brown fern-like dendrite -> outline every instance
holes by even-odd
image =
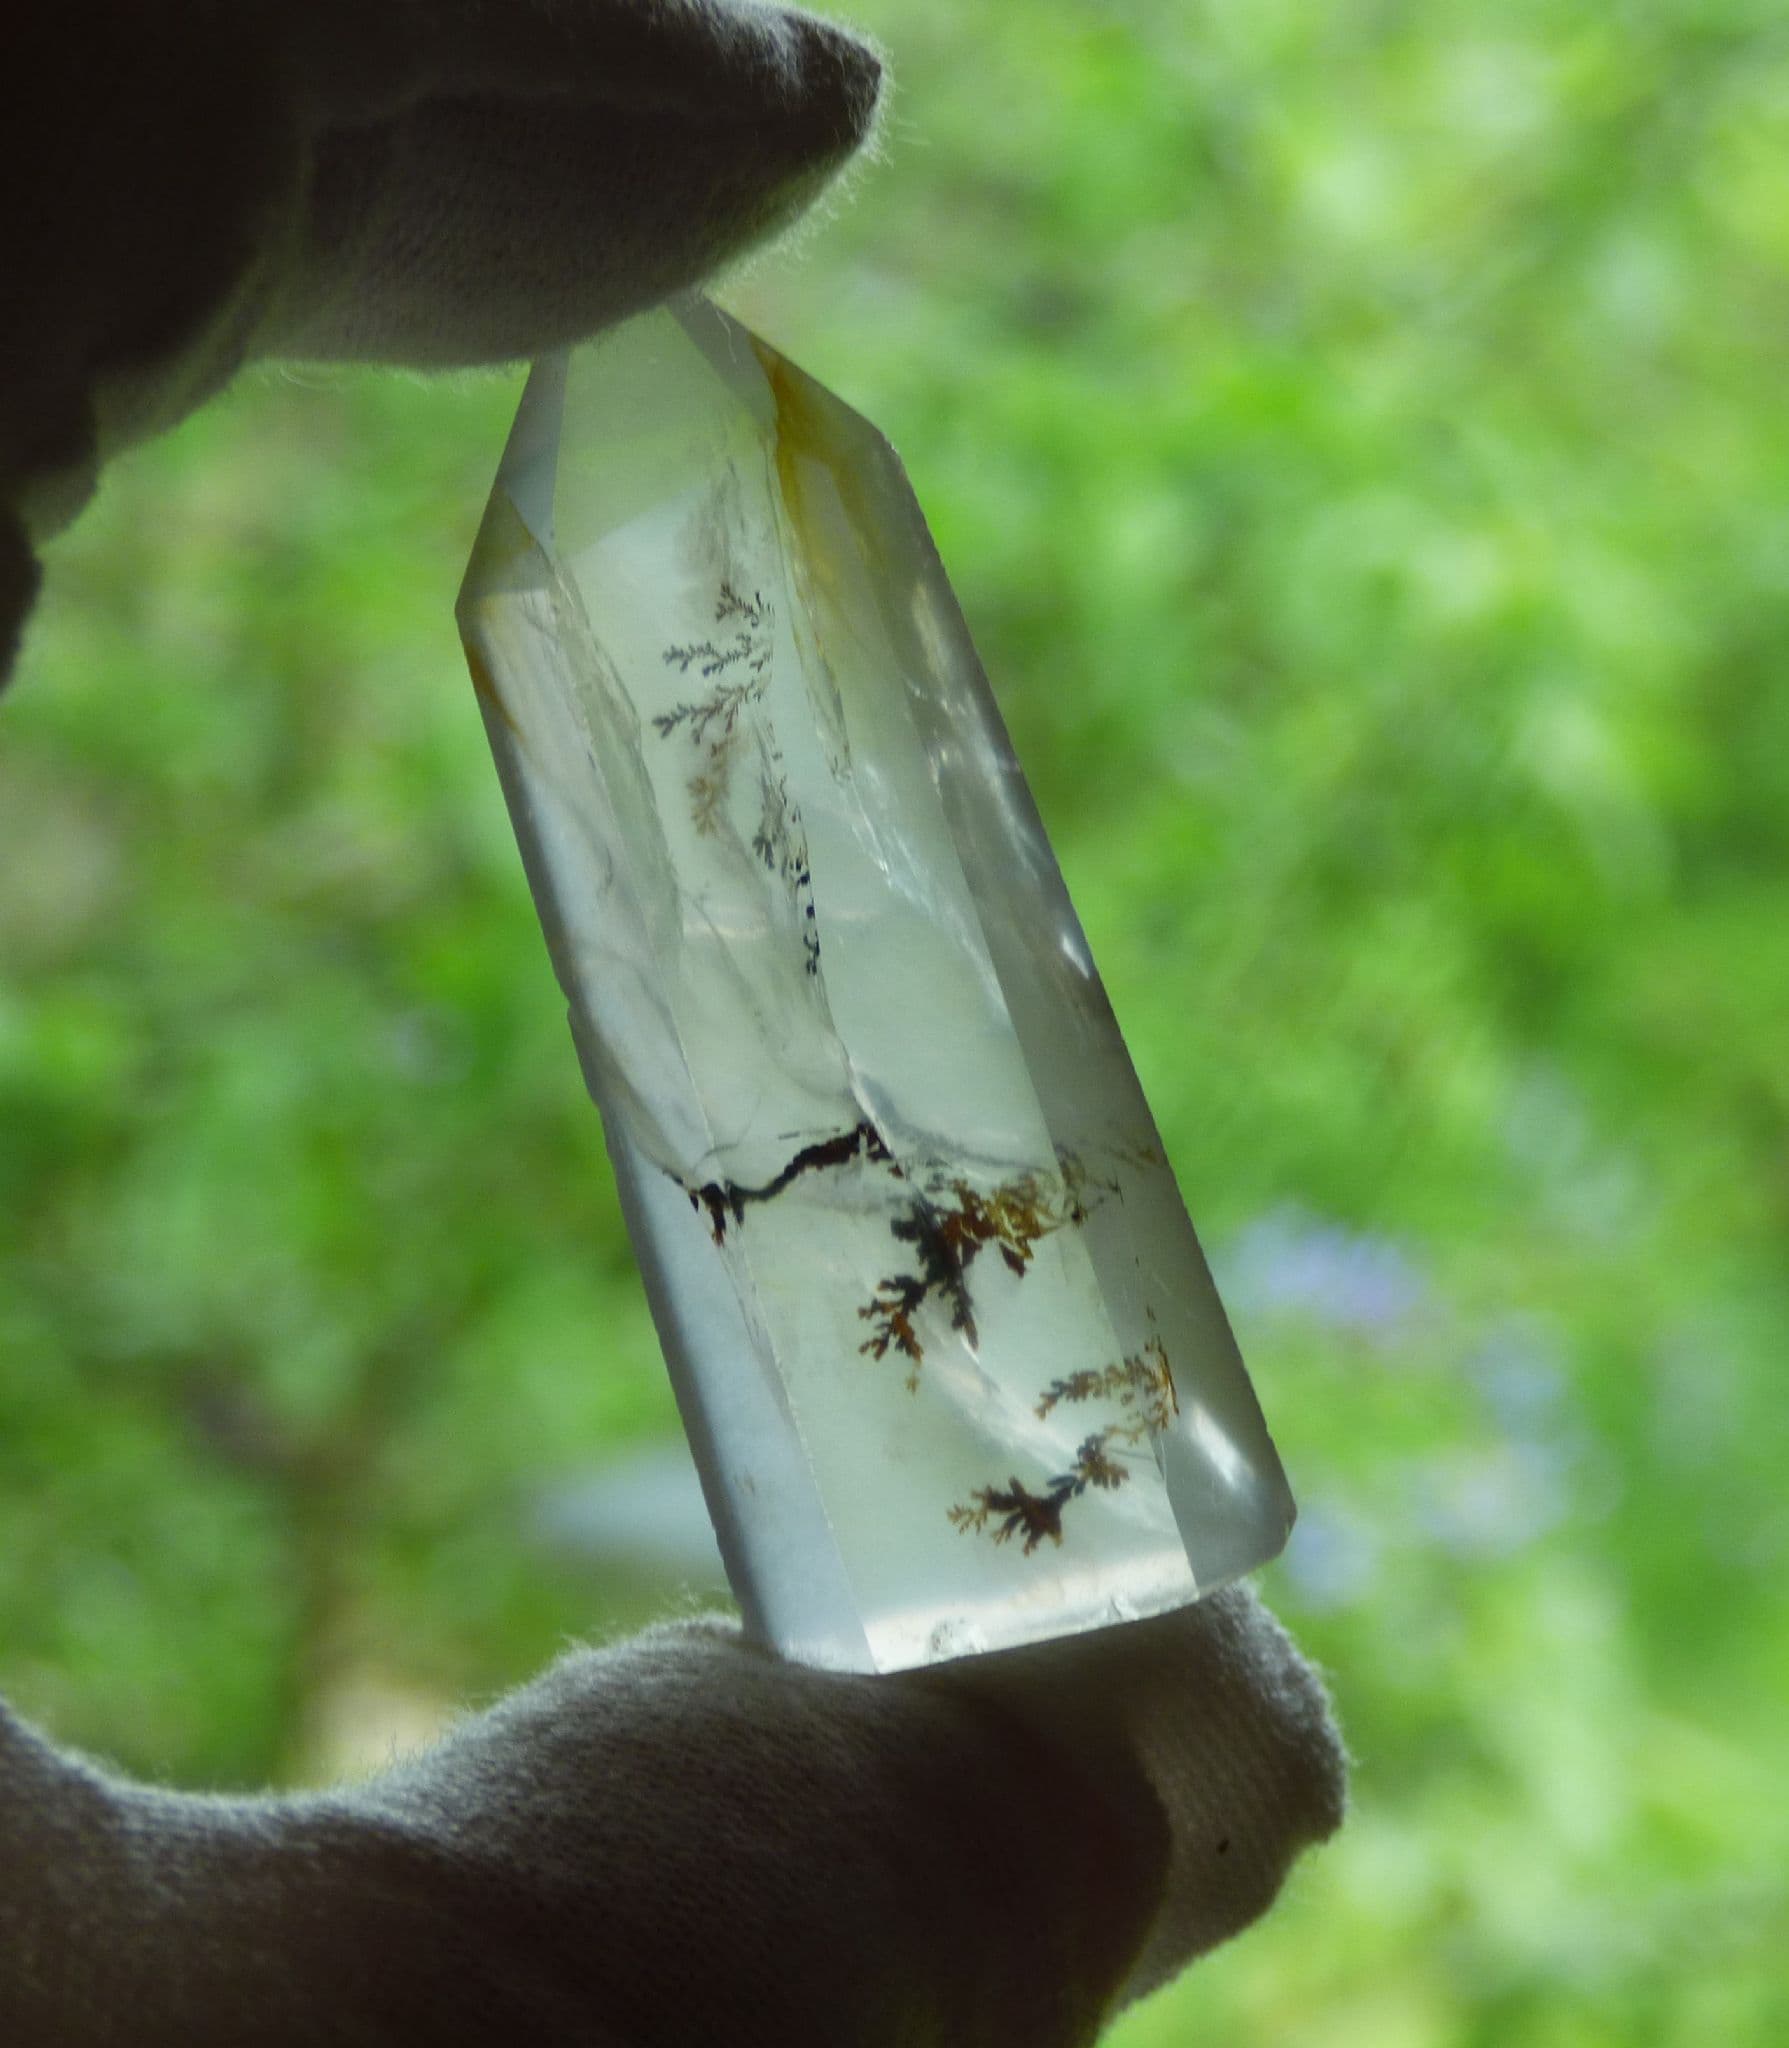
[[[1178,1411],[1178,1398],[1162,1340],[1152,1336],[1136,1353],[1101,1369],[1083,1370],[1052,1382],[1038,1402],[1035,1413],[1044,1420],[1058,1405],[1100,1399],[1115,1399],[1122,1409],[1142,1408],[1141,1423],[1147,1430],[1163,1430]]]
[[[873,1329],[859,1350],[880,1360],[892,1349],[909,1359],[908,1389],[916,1390],[925,1350],[912,1318],[930,1300],[948,1309],[949,1325],[975,1345],[979,1338],[967,1274],[972,1261],[988,1246],[996,1247],[1009,1270],[1021,1279],[1029,1267],[1036,1244],[1051,1232],[1084,1220],[1087,1212],[1080,1196],[1059,1179],[1027,1173],[984,1194],[960,1179],[950,1181],[941,1194],[917,1196],[890,1225],[891,1235],[914,1248],[914,1268],[882,1279],[873,1297],[857,1312]]]
[[[1150,1338],[1140,1351],[1106,1368],[1081,1371],[1053,1382],[1036,1407],[1042,1418],[1060,1404],[1112,1398],[1129,1414],[1082,1439],[1071,1468],[1048,1479],[1042,1492],[1031,1492],[1015,1474],[1004,1487],[981,1487],[946,1512],[959,1532],[990,1533],[997,1544],[1021,1535],[1023,1554],[1032,1555],[1046,1538],[1058,1546],[1063,1541],[1062,1514],[1068,1505],[1091,1489],[1109,1492],[1126,1483],[1131,1473],[1122,1453],[1140,1448],[1152,1434],[1166,1428],[1179,1408],[1165,1349],[1158,1338]]]
[[[1024,1555],[1031,1555],[1045,1538],[1060,1546],[1062,1540],[1061,1513],[1070,1496],[1064,1480],[1053,1481],[1044,1494],[1033,1494],[1015,1474],[1004,1488],[977,1488],[968,1505],[958,1504],[949,1508],[949,1519],[961,1531],[985,1532],[996,1516],[1000,1518],[992,1531],[994,1542],[1003,1543],[1022,1533]]]

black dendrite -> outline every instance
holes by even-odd
[[[673,645],[665,650],[663,661],[687,676],[693,668],[704,680],[713,680],[732,668],[742,667],[761,682],[772,660],[771,611],[767,600],[755,592],[750,601],[742,598],[730,581],[722,581],[715,609],[716,625],[734,624],[735,631],[723,644],[711,639],[684,645]],[[692,707],[681,707],[665,720],[654,720],[665,733],[692,713]]]
[[[716,605],[716,625],[733,624],[731,638],[668,646],[663,655],[665,664],[688,676],[693,671],[717,686],[702,700],[683,701],[650,721],[662,739],[682,730],[703,755],[688,784],[694,822],[704,835],[715,831],[729,790],[742,713],[762,697],[773,656],[770,606],[760,594],[744,600],[730,582],[722,582]]]
[[[772,1201],[802,1175],[838,1166],[860,1156],[900,1172],[879,1132],[866,1120],[847,1131],[802,1147],[770,1181],[755,1187],[729,1181],[708,1183],[687,1190],[692,1207],[706,1211],[715,1243],[723,1243],[728,1222],[741,1223],[748,1205]]]
[[[810,977],[819,974],[820,946],[807,838],[798,807],[788,797],[786,776],[781,772],[780,757],[768,748],[761,779],[760,821],[752,839],[752,849],[768,870],[781,879],[800,916],[806,971]]]
[[[741,710],[761,694],[762,684],[747,681],[722,686],[698,703],[681,702],[669,712],[654,715],[652,723],[661,736],[668,737],[680,727],[686,727],[693,742],[710,750],[731,747]]]
[[[798,807],[789,797],[782,756],[774,735],[763,720],[746,721],[749,709],[761,702],[774,658],[774,618],[769,602],[759,592],[746,599],[731,581],[722,581],[715,607],[716,626],[732,626],[731,635],[667,647],[662,660],[683,675],[694,673],[716,685],[705,698],[682,701],[650,721],[662,739],[681,733],[700,751],[700,762],[687,781],[692,820],[699,834],[710,837],[721,831],[741,740],[750,732],[759,754],[760,812],[751,842],[754,854],[785,888],[798,918],[807,975],[819,975],[820,945],[807,839]]]

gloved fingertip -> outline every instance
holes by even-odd
[[[36,599],[41,581],[41,570],[21,519],[10,508],[0,511],[0,694],[4,691],[12,675],[22,643],[25,625]]]
[[[983,1695],[1030,1725],[1064,1752],[1135,1771],[1151,1790],[1172,1844],[1148,1935],[1118,1995],[1122,2005],[1160,1986],[1194,1958],[1236,1934],[1269,1908],[1301,1853],[1335,1833],[1345,1811],[1346,1759],[1322,1680],[1250,1588],[1235,1585],[1168,1614],[943,1668],[936,1682]]]
[[[801,89],[823,129],[832,136],[838,157],[855,154],[873,134],[884,95],[887,63],[881,50],[861,35],[814,17],[802,17]]]

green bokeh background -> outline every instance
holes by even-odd
[[[1003,702],[1300,1495],[1305,1517],[1268,1590],[1332,1677],[1357,1760],[1355,1815],[1268,1922],[1115,2030],[1123,2048],[1196,2040],[1346,2048],[1789,2041],[1789,1648],[1782,1358],[1789,1311],[1789,44],[1779,10],[1741,0],[1290,5],[1290,0],[858,0],[901,75],[887,156],[841,216],[722,295],[885,427],[903,450]],[[550,1539],[550,1512],[677,1426],[449,615],[519,380],[264,372],[117,472],[55,559],[18,688],[0,715],[0,1683],[66,1738],[194,1785],[314,1778],[679,1597],[668,1581]]]

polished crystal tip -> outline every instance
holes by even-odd
[[[1292,1500],[1083,934],[913,493],[889,444],[863,419],[710,303],[646,315],[533,372],[471,562],[459,609],[471,670],[732,1582],[752,1625],[788,1655],[834,1668],[894,1669],[1130,1619],[1186,1602],[1274,1556],[1293,1522]]]

